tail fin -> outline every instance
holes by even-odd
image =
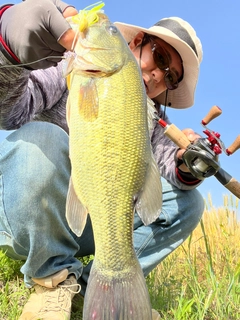
[[[138,263],[127,272],[128,273],[120,271],[113,276],[112,273],[104,274],[95,268],[95,259],[94,261],[88,282],[87,289],[84,301],[83,320],[151,320],[152,316],[150,300],[144,277],[141,269]]]

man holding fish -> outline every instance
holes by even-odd
[[[64,52],[72,49],[75,33],[64,18],[78,14],[77,10],[62,1],[54,0],[27,0],[19,4],[2,6],[0,10],[1,20],[0,84],[1,129],[15,130],[0,146],[1,196],[2,209],[0,213],[0,246],[11,258],[25,260],[21,269],[26,285],[35,289],[24,309],[20,319],[70,319],[72,297],[80,290],[84,296],[90,265],[84,268],[77,258],[96,253],[95,249],[91,221],[88,215],[85,228],[80,237],[71,231],[65,216],[66,201],[71,171],[68,146],[68,128],[65,111],[68,92],[66,81],[62,75],[64,61],[60,61]],[[202,54],[201,44],[193,28],[185,21],[179,18],[174,17],[161,20],[152,27],[148,29],[122,23],[115,24],[129,44],[130,49],[140,66],[149,106],[162,118],[169,123],[165,110],[165,106],[182,109],[192,106],[194,102],[194,95]],[[152,149],[161,176],[162,190],[162,209],[155,221],[145,225],[136,213],[134,217],[133,243],[136,254],[144,275],[147,276],[162,260],[182,243],[197,225],[201,217],[204,206],[203,200],[196,188],[201,182],[194,178],[182,162],[180,157],[185,150],[180,150],[165,136],[162,127],[153,119],[150,129]],[[199,136],[189,129],[184,132],[191,141]],[[19,21],[18,17],[24,13],[28,12],[29,22]],[[112,319],[107,317],[102,318],[92,315],[91,319]],[[123,320],[136,319],[132,316],[124,318],[118,317]],[[92,114],[88,112],[87,116],[91,118]]]

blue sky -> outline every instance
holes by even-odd
[[[172,122],[181,129],[188,128],[192,128],[198,133],[203,135],[203,128],[200,124],[202,120],[213,105],[218,105],[222,110],[222,115],[215,119],[209,124],[209,128],[220,133],[223,141],[226,147],[230,146],[240,133],[239,118],[239,103],[238,99],[240,91],[238,87],[240,83],[240,61],[239,57],[240,31],[239,15],[240,9],[239,1],[227,0],[210,0],[206,1],[174,0],[169,1],[149,0],[145,1],[125,0],[120,1],[106,0],[104,10],[112,22],[119,21],[137,25],[148,28],[162,18],[173,16],[178,16],[188,21],[195,29],[202,42],[203,48],[203,61],[201,65],[200,74],[195,97],[195,103],[193,107],[185,110],[181,110],[169,109],[167,112]],[[227,189],[220,184],[214,176],[206,179],[199,188],[200,191],[207,201],[209,193],[214,206],[218,207],[223,205],[223,196],[232,194]],[[240,151],[236,151],[232,156],[226,156],[223,152],[220,156],[220,162],[223,169],[240,181],[240,171],[239,167],[240,159]],[[97,1],[82,0],[78,1],[72,0],[70,3],[79,10]],[[7,132],[0,132],[0,141],[6,136]],[[233,203],[237,202],[235,196],[232,196]],[[12,3],[17,3],[20,1],[12,1]]]

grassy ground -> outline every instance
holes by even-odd
[[[223,208],[214,208],[209,197],[201,223],[183,245],[174,252],[157,267],[147,278],[147,283],[153,307],[160,312],[162,319],[169,320],[240,320],[240,222],[236,215],[238,207],[238,201],[231,198],[225,198]],[[18,319],[22,308],[29,295],[29,291],[24,286],[21,273],[19,272],[22,262],[13,261],[7,258],[4,253],[0,251],[0,320],[13,320]],[[71,320],[81,320],[81,310],[82,302],[78,295],[74,300]]]
[[[186,242],[159,265],[150,275],[147,280],[153,307],[159,310],[163,319],[188,320],[192,319],[197,320],[240,320],[240,220],[237,221],[236,213],[238,206],[238,200],[234,205],[232,197],[231,199],[224,198],[225,206],[217,209],[212,207],[210,198],[210,207],[206,209],[201,222]]]

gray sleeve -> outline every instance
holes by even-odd
[[[72,5],[70,5],[65,2],[64,2],[60,0],[52,0],[52,1],[56,6],[61,13],[62,13],[69,7],[75,7]]]
[[[16,68],[14,65],[10,68],[4,69],[0,69],[0,81],[1,85],[0,90],[0,125],[1,129],[9,130],[13,130],[18,128],[29,121],[42,120],[54,123],[60,126],[67,131],[66,119],[65,115],[66,101],[68,93],[65,80],[62,75],[62,68],[60,62],[57,67],[53,67],[43,70],[30,71],[23,68]],[[7,65],[11,64],[0,52],[0,61],[1,65],[7,64]]]

